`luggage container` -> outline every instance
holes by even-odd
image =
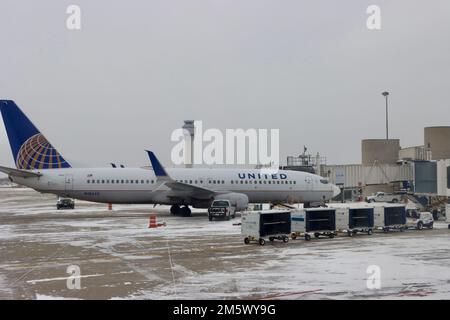
[[[309,208],[291,212],[291,219],[292,223],[291,228],[291,238],[295,239],[300,236],[304,236],[308,242],[311,238],[311,234],[314,234],[315,239],[321,236],[332,238],[336,235],[336,219],[335,215],[336,209],[328,208]]]
[[[446,221],[448,224],[448,229],[450,229],[450,204],[446,204],[446,209],[445,213],[446,217]]]
[[[264,245],[267,239],[272,242],[276,239],[284,242],[288,242],[291,231],[291,211],[273,210],[266,210],[268,211],[247,212],[243,213],[241,220],[241,233],[244,237],[244,243],[248,244],[252,241],[257,241],[260,245]]]
[[[340,231],[345,231],[350,236],[356,235],[359,232],[365,232],[370,235],[373,233],[374,223],[374,207],[359,207],[353,208],[347,207],[349,208],[336,208],[336,229]]]
[[[403,205],[391,205],[387,206],[383,206],[375,207],[374,216],[374,228],[381,228],[385,232],[395,229],[402,231],[406,230],[406,207]]]

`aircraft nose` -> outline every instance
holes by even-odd
[[[340,188],[335,185],[333,185],[333,198],[339,195],[341,192]]]

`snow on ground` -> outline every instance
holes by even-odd
[[[240,217],[230,221],[208,221],[203,210],[196,210],[190,219],[169,215],[168,208],[142,205],[126,205],[114,206],[112,211],[107,211],[105,205],[76,201],[76,210],[58,211],[54,209],[55,198],[27,191],[15,192],[0,191],[0,298],[60,299],[89,298],[112,299],[220,299],[243,298],[274,299],[450,299],[450,233],[445,222],[436,222],[434,230],[381,233],[352,237],[340,236],[334,239],[320,239],[311,241],[293,240],[286,244],[281,242],[268,243],[263,247],[256,244],[244,245],[239,226],[233,225],[240,221]],[[72,264],[81,265],[82,290],[70,291],[65,287],[66,267]],[[367,284],[369,266],[378,266],[380,271],[380,289],[368,289]],[[158,222],[165,221],[168,226],[148,230],[149,213],[157,213]]]

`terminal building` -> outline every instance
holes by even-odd
[[[343,191],[343,197],[347,200],[354,200],[380,191],[390,193],[402,191],[419,195],[449,197],[450,193],[450,127],[428,127],[424,129],[424,141],[422,145],[411,147],[401,148],[400,139],[364,139],[361,143],[361,164],[330,165],[326,164],[325,158],[302,155],[298,157],[288,157],[288,166],[283,168],[287,169],[314,172],[326,177],[333,183],[341,187]],[[304,159],[311,159],[306,163]]]

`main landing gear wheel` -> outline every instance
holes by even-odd
[[[172,205],[170,209],[170,213],[176,215],[174,214],[179,214],[180,212],[180,207],[177,205]]]
[[[369,229],[367,232],[368,235],[372,235],[373,232],[372,229]]]
[[[312,240],[311,239],[311,236],[308,234],[305,235],[305,240],[308,241]]]
[[[286,243],[289,241],[289,238],[286,236],[283,237],[283,242]]]
[[[259,244],[262,246],[266,245],[265,244],[265,240],[262,238],[259,239]]]
[[[244,242],[245,244],[249,244],[250,242],[250,240],[247,236],[245,239],[244,237]]]
[[[181,212],[183,216],[187,216],[185,217],[191,216],[191,211],[189,207],[187,206],[183,206],[185,207],[181,208]]]

